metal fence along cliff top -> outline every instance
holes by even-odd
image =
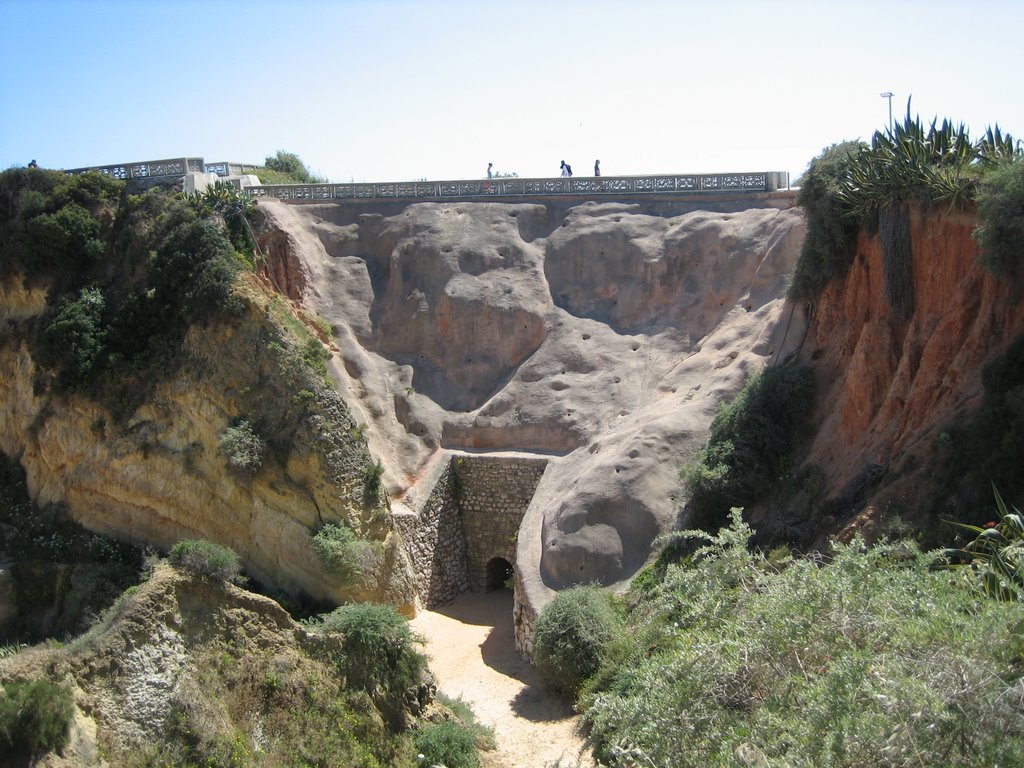
[[[501,178],[485,180],[418,181],[382,183],[314,184],[277,185],[247,187],[247,191],[256,197],[265,196],[284,200],[377,199],[452,199],[542,196],[665,194],[672,195],[689,194],[770,192],[788,188],[789,176],[787,172],[755,172],[749,173],[628,176],[617,177]]]

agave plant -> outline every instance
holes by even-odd
[[[950,548],[943,552],[946,561],[954,567],[970,566],[978,571],[983,589],[987,595],[1003,601],[1024,601],[1024,516],[1017,508],[1009,509],[997,490],[993,489],[1000,520],[982,527],[953,522],[956,527],[974,534],[975,538],[962,548]]]
[[[1004,135],[998,125],[996,126],[987,129],[984,137],[977,142],[976,149],[981,164],[990,165],[1003,161],[1020,157],[1024,154],[1024,142],[1015,139],[1008,133]]]
[[[914,199],[930,202],[944,202],[954,206],[961,206],[973,197],[976,184],[975,175],[969,170],[979,157],[979,147],[972,143],[964,124],[955,125],[947,119],[940,125],[934,119],[927,130],[918,117],[911,117],[909,100],[905,119],[888,130],[875,132],[870,146],[864,146],[853,156],[845,182],[836,197],[846,215],[862,220],[872,219],[881,208]]]

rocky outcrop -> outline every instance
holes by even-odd
[[[25,470],[29,492],[37,504],[65,503],[74,520],[92,530],[166,549],[184,538],[206,538],[237,550],[249,574],[273,588],[326,600],[370,599],[399,604],[412,612],[415,596],[411,567],[379,506],[364,503],[363,473],[371,458],[342,400],[321,385],[302,383],[301,362],[288,348],[269,310],[272,297],[251,284],[247,289],[248,309],[242,318],[190,329],[182,350],[183,357],[154,388],[152,397],[120,423],[102,404],[80,394],[53,394],[35,384],[41,374],[25,340],[13,330],[0,337],[0,400],[0,451],[19,460]],[[344,585],[322,570],[311,546],[311,536],[322,523],[344,521],[362,536],[383,542],[362,585]],[[233,470],[220,446],[221,435],[239,416],[253,420],[269,444],[261,467],[251,472]],[[20,294],[7,292],[2,306]]]
[[[505,451],[550,459],[521,527],[515,566],[525,599],[539,607],[559,588],[584,581],[623,585],[650,556],[653,538],[675,524],[681,505],[678,468],[701,444],[719,401],[737,390],[751,371],[785,356],[798,340],[802,317],[782,299],[803,235],[803,215],[796,209],[756,208],[735,212],[646,210],[637,204],[589,203],[562,211],[541,204],[427,203],[393,207],[391,215],[361,213],[355,206],[335,203],[263,201],[267,242],[289,243],[288,261],[267,265],[276,274],[298,268],[307,284],[301,304],[330,323],[338,351],[333,364],[344,396],[366,428],[371,450],[384,461],[386,486],[393,498],[414,505],[409,495],[429,496],[416,482],[440,450]]]
[[[860,509],[881,509],[891,503],[910,510],[932,484],[924,475],[932,441],[944,427],[979,404],[982,393],[981,373],[984,363],[1004,350],[1024,329],[1024,307],[1019,300],[1019,288],[1010,280],[995,280],[978,262],[978,246],[970,236],[977,222],[974,210],[956,211],[910,209],[912,313],[906,320],[893,311],[885,295],[883,249],[877,236],[860,235],[853,264],[844,279],[829,286],[818,300],[802,354],[816,366],[820,394],[816,413],[817,433],[806,460],[822,468],[830,496],[840,495],[853,484],[887,475],[853,511],[853,525],[865,525]]]

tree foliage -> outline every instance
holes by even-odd
[[[298,155],[282,150],[278,150],[275,155],[266,157],[264,164],[267,169],[286,175],[294,183],[317,183],[325,180],[311,173]]]

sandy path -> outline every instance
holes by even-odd
[[[411,623],[414,630],[426,639],[426,651],[440,691],[453,698],[461,698],[471,705],[479,721],[494,728],[498,750],[485,756],[486,765],[492,768],[544,768],[559,761],[562,768],[593,765],[578,755],[583,742],[573,733],[578,719],[569,706],[545,692],[535,670],[519,656],[514,647],[511,591],[501,590],[487,594],[465,593],[452,603],[437,610],[421,612]]]

